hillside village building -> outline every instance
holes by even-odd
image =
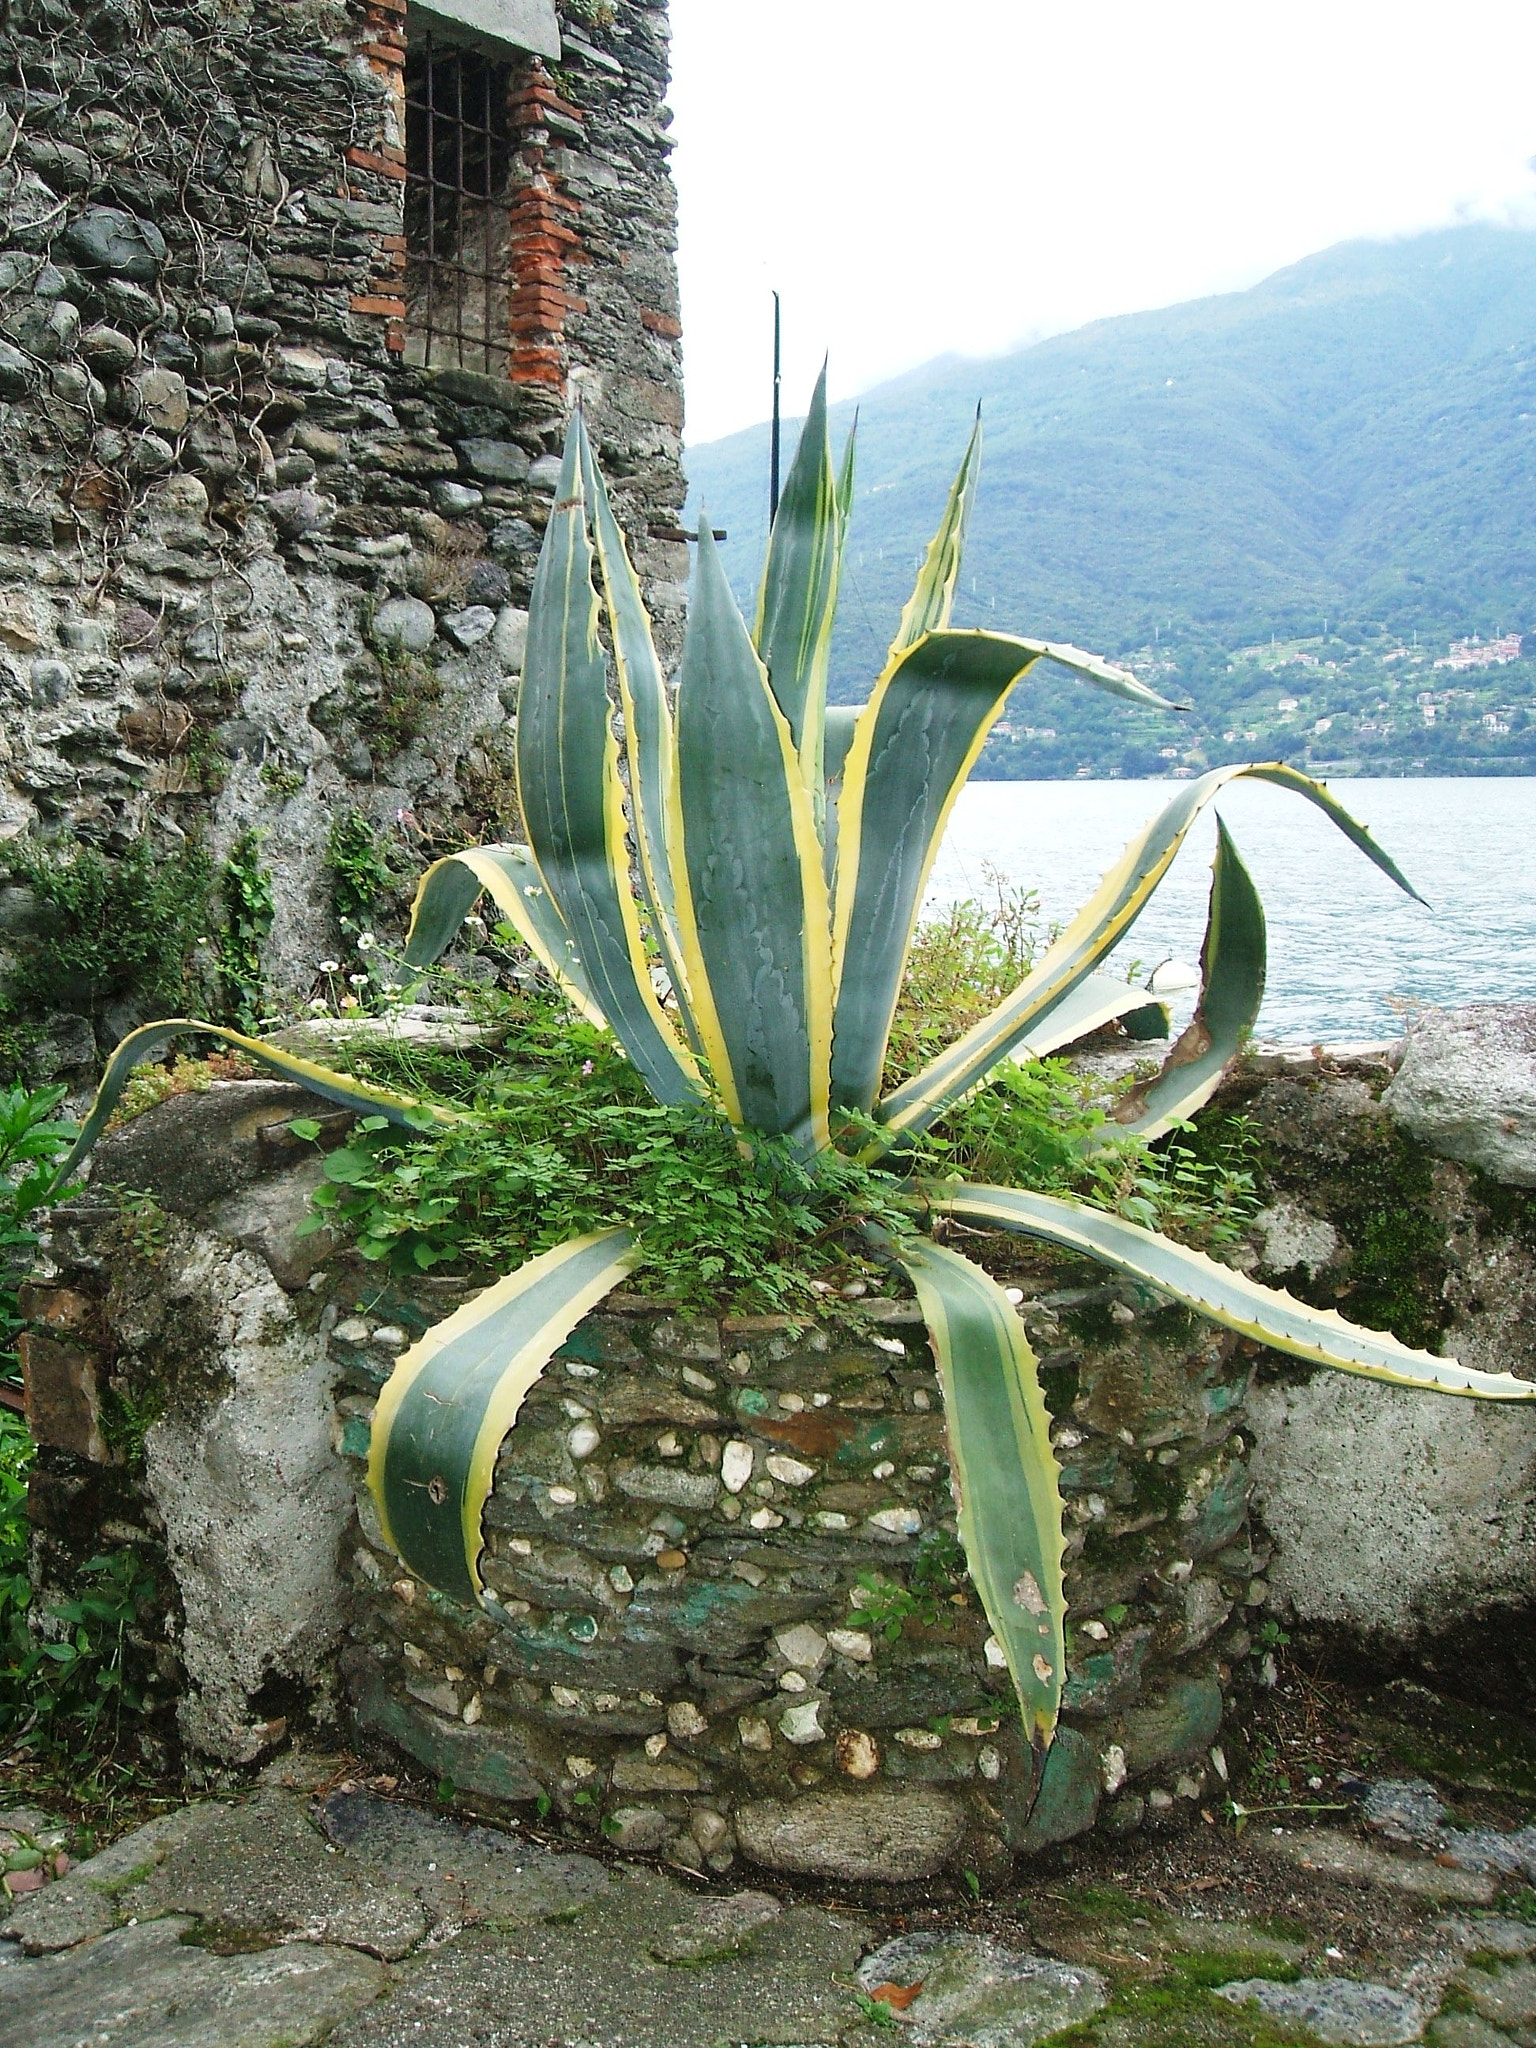
[[[570,407],[582,402],[667,643],[675,646],[683,601],[680,348],[668,134],[666,7],[634,0],[118,0],[9,0],[0,31],[0,594],[0,850],[73,835],[114,857],[207,843],[214,877],[236,844],[270,877],[273,923],[261,949],[267,987],[302,992],[337,939],[326,847],[337,823],[360,815],[409,868],[468,840],[515,829],[509,745],[530,587]],[[135,1015],[131,998],[106,1018],[51,1017],[43,1069],[78,1070]],[[0,887],[0,947],[24,934],[36,903]]]

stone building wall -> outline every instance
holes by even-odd
[[[216,863],[253,830],[276,897],[264,968],[271,987],[302,992],[337,939],[322,862],[333,819],[359,810],[414,868],[452,845],[516,828],[509,741],[528,595],[570,403],[582,400],[668,646],[678,639],[686,551],[663,537],[681,508],[681,399],[664,5],[567,0],[559,63],[521,56],[515,78],[509,248],[512,346],[507,376],[411,365],[405,336],[401,60],[414,23],[401,0],[9,0],[0,28],[0,837],[76,834],[117,857],[146,834],[160,852],[203,834]],[[91,1032],[52,1018],[55,1070],[91,1064]],[[0,945],[37,935],[26,891],[0,893]],[[110,1040],[136,1019],[132,992],[94,1030]]]

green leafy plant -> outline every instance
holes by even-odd
[[[380,837],[364,814],[355,808],[338,816],[332,823],[325,858],[334,909],[342,931],[353,939],[375,922],[378,903],[394,884],[395,876]]]
[[[228,1008],[245,1031],[257,1029],[264,1002],[262,950],[272,928],[274,913],[271,872],[261,864],[259,836],[252,830],[238,836],[223,867],[221,882],[225,919],[219,942],[219,963]]]
[[[78,1136],[78,1125],[56,1117],[67,1091],[61,1084],[35,1090],[19,1086],[0,1088],[0,1393],[19,1384],[20,1370],[14,1345],[23,1325],[16,1292],[39,1246],[40,1211],[63,1192],[57,1184],[57,1166]]]
[[[1028,1740],[1042,1753],[1054,1734],[1065,1674],[1062,1507],[1047,1408],[1023,1324],[1000,1284],[922,1228],[948,1219],[1077,1251],[1261,1343],[1386,1382],[1505,1400],[1536,1399],[1536,1386],[1435,1357],[1264,1288],[1197,1249],[1077,1197],[925,1172],[919,1141],[1011,1058],[1042,1058],[1117,1017],[1144,1031],[1156,1000],[1099,969],[1147,903],[1201,811],[1234,779],[1256,777],[1306,798],[1404,889],[1391,860],[1320,785],[1275,762],[1213,771],[1190,781],[1133,841],[1080,912],[968,1029],[887,1085],[888,1048],[926,884],[948,812],[1016,682],[1043,660],[1114,696],[1162,703],[1130,674],[1068,646],[949,626],[979,459],[979,425],[882,671],[861,708],[827,709],[827,656],[852,500],[852,448],[833,466],[822,382],[777,513],[753,627],[740,617],[705,521],[674,707],[665,687],[643,601],[579,414],[572,422],[533,595],[516,735],[519,793],[530,844],[473,848],[434,863],[417,890],[404,964],[418,976],[443,954],[485,893],[594,1029],[608,1029],[660,1111],[728,1124],[732,1142],[771,1184],[795,1164],[820,1177],[848,1162],[887,1174],[892,1195],[860,1224],[867,1245],[912,1281],[938,1366],[969,1575],[1014,1683]],[[481,1519],[500,1444],[529,1389],[578,1321],[654,1250],[650,1235],[613,1222],[552,1244],[429,1331],[399,1361],[373,1416],[369,1476],[384,1536],[415,1574],[453,1599],[480,1602]],[[1162,1067],[1116,1105],[1115,1133],[1150,1140],[1185,1126],[1248,1037],[1263,993],[1266,942],[1260,902],[1225,825],[1219,823],[1198,1009]],[[437,1134],[486,1121],[486,1108],[416,1098],[226,1032],[263,1064],[362,1114]],[[414,1244],[400,1181],[374,1186],[377,1130],[365,1131],[331,1185],[363,1189],[379,1256]],[[136,1032],[116,1051],[80,1144],[89,1145],[131,1068],[187,1027],[177,1019]],[[534,1077],[511,1070],[503,1110]]]
[[[141,1715],[148,1704],[145,1679],[151,1663],[144,1632],[156,1600],[155,1580],[136,1551],[127,1548],[90,1558],[80,1569],[78,1595],[48,1608],[30,1631],[22,1626],[14,1599],[10,1604],[11,1632],[0,1648],[0,1720],[8,1745],[76,1778],[97,1775],[116,1750],[125,1730],[125,1719]]]
[[[84,841],[12,841],[0,856],[4,878],[31,888],[39,902],[33,932],[22,934],[4,994],[15,1013],[34,1017],[61,1010],[83,1014],[99,1025],[108,1006],[123,1001],[176,1006],[197,1003],[209,980],[198,959],[209,925],[210,862],[205,851],[194,842],[162,855],[143,837],[116,861]]]

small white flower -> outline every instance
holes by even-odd
[[[358,952],[367,952],[375,948],[378,942],[375,935],[370,931],[365,931],[359,935],[357,942]]]
[[[350,995],[341,999],[340,1007],[344,1010],[355,1010],[361,1007],[357,998]]]
[[[324,960],[319,963],[319,972],[330,974],[339,972],[341,964],[338,960]]]
[[[487,929],[485,919],[476,913],[468,913],[463,920],[464,925],[482,933]]]
[[[308,1007],[311,1012],[317,1014],[325,1014],[330,1007],[325,998],[315,998],[310,1000]]]
[[[354,988],[363,986],[368,984],[370,977],[364,973],[354,973],[348,977],[349,984]]]

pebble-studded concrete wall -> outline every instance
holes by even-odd
[[[1007,1679],[959,1562],[937,1377],[914,1303],[863,1298],[809,1330],[777,1318],[687,1317],[621,1294],[583,1324],[531,1394],[503,1450],[485,1520],[490,1611],[469,1613],[409,1576],[383,1544],[363,1481],[376,1393],[409,1340],[463,1302],[467,1282],[428,1274],[404,1289],[359,1260],[324,1264],[326,1237],[294,1235],[321,1164],[286,1126],[308,1106],[338,1139],[347,1121],[282,1083],[244,1080],[165,1100],[103,1140],[90,1193],[57,1216],[48,1282],[26,1293],[28,1411],[43,1447],[33,1477],[34,1570],[46,1596],[70,1586],[108,1528],[152,1563],[170,1592],[154,1690],[194,1749],[230,1764],[251,1762],[281,1740],[295,1713],[326,1718],[345,1702],[359,1727],[475,1797],[536,1806],[626,1848],[723,1871],[740,1855],[775,1869],[912,1878],[954,1861],[977,1870],[1090,1828],[1162,1825],[1220,1797],[1222,1693],[1238,1672],[1258,1673],[1267,1554],[1247,1532],[1249,1356],[1241,1342],[1053,1257],[1020,1275],[1024,1317],[1045,1373],[1068,1513],[1068,1710],[1038,1803]],[[154,1196],[124,1208],[114,1184]]]
[[[301,992],[336,939],[322,863],[332,819],[355,808],[397,841],[412,863],[515,824],[508,723],[521,665],[527,599],[570,403],[581,397],[669,649],[679,635],[686,551],[650,530],[674,528],[682,499],[680,357],[667,137],[667,10],[635,0],[566,0],[560,65],[522,57],[515,77],[509,285],[513,347],[507,377],[411,367],[404,353],[401,61],[412,28],[403,0],[10,0],[0,34],[0,837],[78,835],[119,856],[146,834],[160,850],[204,834],[216,861],[253,828],[276,900],[264,965],[269,987]],[[69,1016],[48,1018],[42,1069],[84,1074],[101,1047]],[[0,950],[35,911],[25,890],[0,890]],[[94,1032],[108,1040],[135,1020],[131,1000]]]

